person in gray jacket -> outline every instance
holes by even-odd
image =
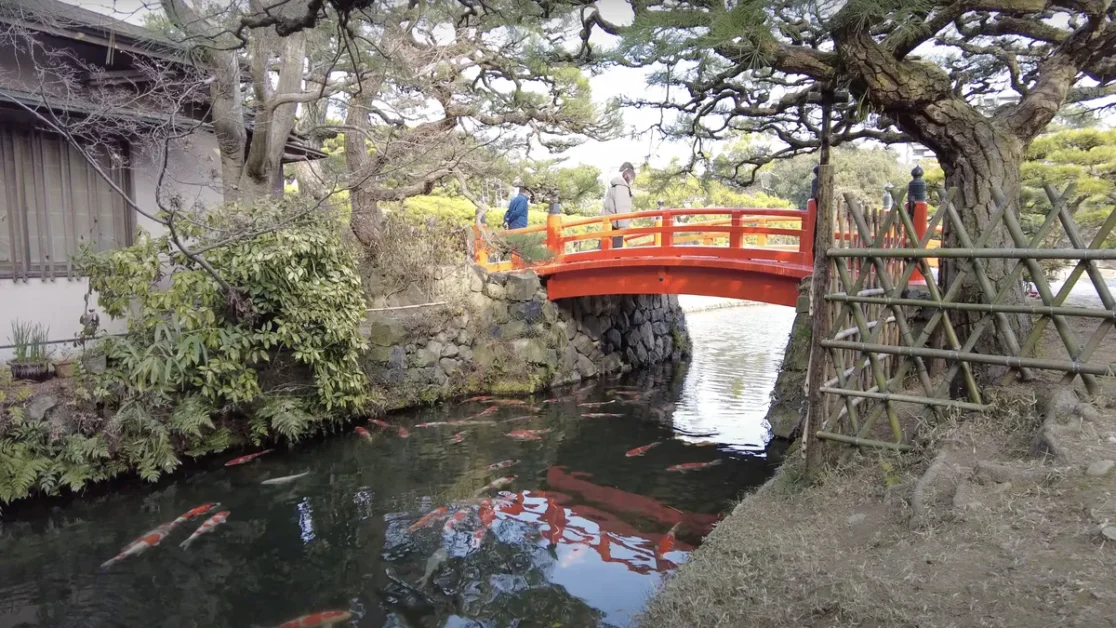
[[[615,177],[610,181],[605,194],[601,214],[602,216],[624,214],[632,212],[632,195],[631,184],[635,177],[635,167],[629,162],[625,162],[620,169],[620,175]],[[631,224],[630,219],[612,221],[612,229],[625,229]],[[623,236],[616,236],[612,238],[614,248],[623,248]]]

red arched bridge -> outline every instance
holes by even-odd
[[[661,209],[608,216],[576,218],[554,213],[548,214],[546,224],[499,232],[499,239],[491,242],[478,233],[475,249],[476,261],[493,272],[532,268],[545,280],[549,299],[618,294],[684,294],[734,298],[793,306],[797,303],[799,283],[812,272],[816,206],[812,199],[806,209],[706,208]],[[915,203],[915,224],[925,227],[926,203]],[[496,242],[507,243],[506,260],[494,261]],[[631,220],[629,228],[613,229],[613,221]],[[622,238],[623,246],[614,246],[614,239]]]

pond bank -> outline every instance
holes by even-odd
[[[643,626],[737,626],[744,616],[750,626],[999,626],[1026,627],[1111,625],[1116,609],[1111,583],[1116,581],[1116,501],[1112,500],[1116,453],[1116,380],[1106,378],[1107,393],[1092,405],[1079,402],[1074,393],[1051,380],[989,391],[996,410],[943,424],[920,436],[916,454],[864,452],[830,471],[819,486],[803,482],[802,456],[793,454],[772,480],[740,503],[651,602],[641,621]]]

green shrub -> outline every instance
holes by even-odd
[[[109,360],[105,373],[81,376],[87,401],[102,404],[107,420],[90,422],[97,428],[71,429],[70,435],[58,436],[45,423],[10,420],[0,435],[0,503],[37,491],[53,493],[63,486],[74,488],[130,470],[150,481],[179,466],[179,454],[198,456],[247,441],[295,440],[371,403],[369,384],[357,360],[365,344],[358,328],[365,314],[365,304],[353,254],[343,244],[335,222],[299,208],[295,199],[215,207],[191,222],[179,221],[181,236],[191,242],[221,278],[235,289],[230,296],[210,273],[173,247],[167,237],[140,236],[132,247],[83,257],[82,264],[103,309],[113,318],[127,318],[128,334],[99,341]],[[282,354],[310,373],[307,385],[288,385],[283,392],[264,391],[259,373]]]

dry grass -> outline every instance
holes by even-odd
[[[921,455],[864,454],[833,470],[823,485],[810,487],[799,482],[801,460],[790,461],[768,485],[742,502],[652,601],[641,622],[646,626],[818,626],[1001,626],[1005,627],[1116,626],[1116,544],[1103,544],[1099,526],[1116,522],[1116,470],[1101,479],[1083,474],[1089,461],[1116,458],[1116,411],[1102,400],[1065,418],[1059,436],[1070,455],[1059,459],[1034,456],[1034,441],[1045,420],[1040,402],[1054,383],[1001,388],[992,395],[996,408],[981,416],[952,418],[920,433]],[[920,478],[938,457],[948,472],[921,489],[929,516],[913,519],[912,496]]]

